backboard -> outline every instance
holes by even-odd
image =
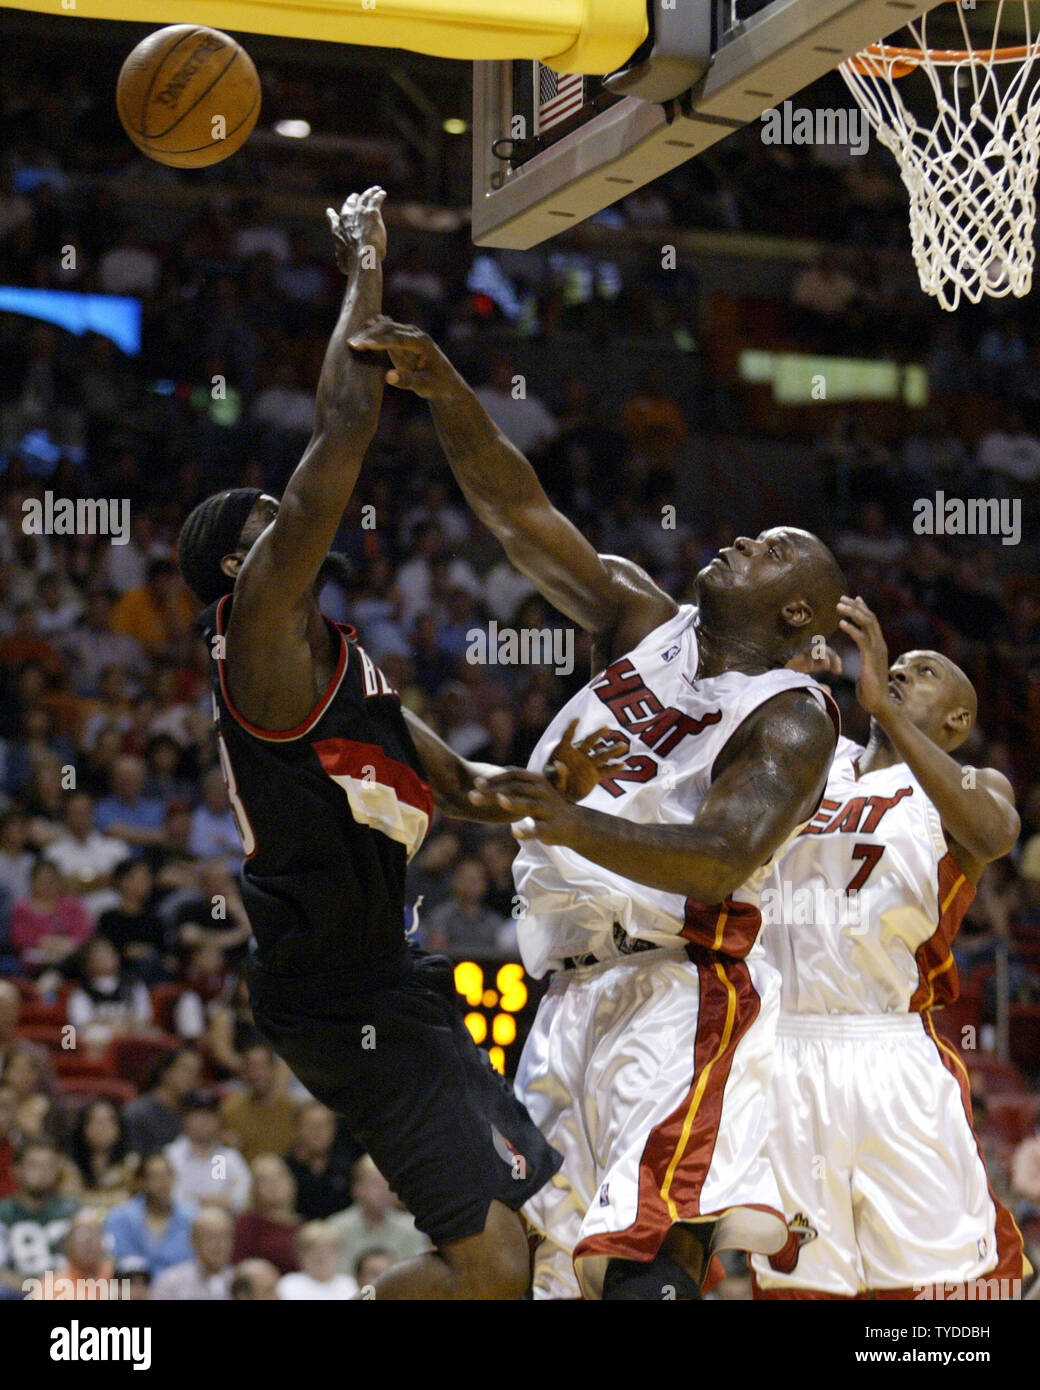
[[[560,76],[534,61],[479,62],[474,65],[474,121],[473,238],[478,245],[527,249],[578,223],[689,159],[799,91],[869,43],[885,37],[938,4],[941,0],[676,0],[687,11],[703,46],[702,73],[684,95],[664,103],[618,94],[619,83],[609,78]]]

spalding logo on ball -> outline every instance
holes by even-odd
[[[124,129],[137,147],[154,160],[173,167],[198,168],[214,164],[237,152],[252,131],[259,115],[261,96],[260,82],[252,60],[236,40],[219,31],[203,26],[184,24],[165,27],[144,39],[126,59],[117,82],[117,110]]]

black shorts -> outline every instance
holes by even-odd
[[[482,1231],[493,1199],[516,1211],[558,1171],[563,1159],[542,1137],[506,1079],[494,1070],[486,1053],[476,1046],[463,1022],[449,959],[415,951],[395,978],[359,989],[357,975],[340,972],[293,977],[272,976],[254,961],[250,962],[249,981],[256,1026],[310,1093],[342,1117],[423,1231],[437,1247]]]

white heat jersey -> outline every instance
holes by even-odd
[[[759,949],[782,976],[781,1010],[801,1014],[906,1014],[954,1000],[958,990],[951,943],[975,891],[947,847],[937,810],[905,763],[856,777],[856,761],[864,749],[841,738],[818,812],[775,863],[762,892],[763,935]]]
[[[570,722],[577,719],[576,742],[604,725],[614,727],[625,736],[630,750],[623,769],[598,785],[582,805],[642,824],[689,825],[711,784],[713,766],[734,731],[759,706],[787,689],[809,688],[837,722],[837,714],[825,691],[809,677],[783,668],[754,676],[733,672],[705,679],[696,679],[699,659],[694,606],[683,606],[675,616],[649,634],[631,653],[614,661],[560,710],[534,750],[528,767],[542,770]],[[522,843],[513,865],[517,890],[526,904],[517,933],[526,970],[536,977],[563,966],[565,959],[592,952],[602,959],[620,954],[613,940],[613,925],[620,924],[629,936],[664,945],[675,945],[677,936],[737,958],[745,957],[757,938],[761,923],[757,896],[770,866],[765,865],[724,903],[710,907],[679,895],[644,886],[595,864],[567,848],[530,841]]]

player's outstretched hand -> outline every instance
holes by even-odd
[[[517,769],[489,778],[478,778],[468,798],[475,805],[497,805],[508,811],[517,823],[511,827],[517,840],[538,839],[547,844],[566,843],[575,813],[573,803],[564,798],[543,774]]]
[[[604,727],[593,732],[576,745],[573,740],[578,721],[574,719],[570,723],[552,754],[545,770],[546,775],[560,793],[571,802],[580,802],[603,780],[623,769],[628,753],[628,743],[619,731]]]
[[[387,248],[387,237],[381,211],[386,194],[382,188],[375,186],[360,194],[352,194],[344,202],[338,214],[333,208],[326,209],[334,241],[337,264],[343,274],[349,274],[360,258],[362,268],[367,268],[362,257],[368,247],[379,264],[384,260]]]
[[[456,375],[453,368],[438,346],[418,327],[397,323],[385,316],[379,316],[366,325],[350,339],[350,347],[360,351],[383,351],[389,355],[393,367],[385,373],[387,384],[410,390],[425,399],[439,395],[455,381]]]
[[[837,605],[840,629],[850,637],[860,651],[861,666],[856,688],[857,699],[867,714],[874,715],[891,706],[888,650],[877,618],[862,599],[843,596]]]

